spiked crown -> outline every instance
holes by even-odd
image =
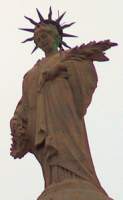
[[[35,30],[38,25],[47,24],[51,24],[55,26],[58,32],[61,39],[60,43],[59,44],[59,48],[62,50],[64,50],[63,47],[64,46],[68,48],[70,48],[67,44],[67,43],[63,41],[63,37],[77,37],[77,36],[66,33],[63,32],[63,29],[67,28],[74,24],[75,22],[70,23],[68,24],[60,25],[60,23],[62,19],[66,13],[67,12],[65,12],[59,16],[59,15],[58,13],[58,18],[55,20],[52,19],[52,11],[51,7],[49,8],[48,19],[44,19],[44,18],[41,13],[40,13],[38,9],[36,9],[38,14],[39,20],[41,21],[37,22],[30,18],[25,16],[24,17],[36,27],[32,29],[33,28],[20,28],[20,30],[27,31],[33,33],[34,33]],[[24,43],[31,41],[34,41],[34,36],[30,38],[28,38],[21,43]],[[33,53],[38,47],[39,46],[35,46],[35,47],[32,52]]]

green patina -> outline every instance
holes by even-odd
[[[53,45],[53,50],[56,50],[59,46],[61,40],[59,36],[57,35],[55,38]]]

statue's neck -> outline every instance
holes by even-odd
[[[53,49],[48,49],[44,51],[45,53],[45,57],[51,56],[57,53],[58,53],[58,49],[56,48],[51,48]]]

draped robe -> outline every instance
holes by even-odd
[[[77,198],[83,200],[105,200],[109,198],[101,186],[97,177],[95,171],[90,152],[84,120],[84,116],[92,98],[94,91],[97,86],[97,75],[92,60],[73,57],[66,60],[65,53],[59,53],[52,56],[39,60],[33,68],[25,75],[23,83],[23,94],[21,102],[17,107],[13,118],[27,122],[26,133],[29,139],[30,144],[27,150],[35,154],[41,165],[42,165],[46,189],[51,185],[55,184],[55,176],[58,176],[58,169],[59,171],[59,177],[63,169],[74,175],[74,179],[77,179],[88,185],[89,183],[90,191],[95,192],[91,196]],[[44,73],[53,74],[55,66],[57,69],[58,73],[50,78],[44,79]],[[60,65],[64,66],[64,70],[59,70]],[[57,180],[57,183],[63,182],[59,179],[60,181]],[[56,171],[51,171],[51,169],[56,169]],[[39,199],[43,199],[45,197],[39,197]],[[53,173],[51,179],[51,173]]]

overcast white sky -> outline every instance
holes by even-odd
[[[9,121],[13,114],[16,105],[21,95],[21,86],[23,76],[43,54],[39,50],[33,55],[30,54],[34,44],[21,44],[20,42],[30,35],[30,34],[17,30],[20,27],[31,27],[30,24],[22,17],[26,15],[38,20],[35,8],[38,7],[46,17],[50,5],[52,6],[55,19],[58,8],[61,12],[68,11],[63,21],[68,22],[76,21],[77,23],[72,27],[68,29],[68,32],[79,36],[79,38],[66,41],[72,46],[78,45],[82,43],[86,43],[92,40],[100,41],[98,40],[110,39],[120,45],[106,52],[111,61],[102,63],[95,63],[99,79],[98,86],[94,96],[93,101],[88,110],[86,117],[86,125],[93,159],[97,173],[101,183],[110,196],[117,200],[123,200],[123,133],[122,135],[123,125],[122,121],[123,117],[123,95],[122,91],[123,81],[123,29],[122,25],[123,15],[123,5],[122,0],[92,0],[94,1],[86,0],[67,1],[65,0],[13,0],[11,1],[5,0],[0,2],[0,23],[1,29],[0,34],[0,42],[1,54],[0,65],[1,69],[0,78],[1,83],[0,86],[1,96],[0,111],[1,115],[0,136],[0,198],[3,200],[36,200],[36,199],[43,189],[43,180],[40,167],[38,163],[33,156],[29,154],[20,160],[11,158],[9,154],[10,142],[11,144],[10,136]]]

